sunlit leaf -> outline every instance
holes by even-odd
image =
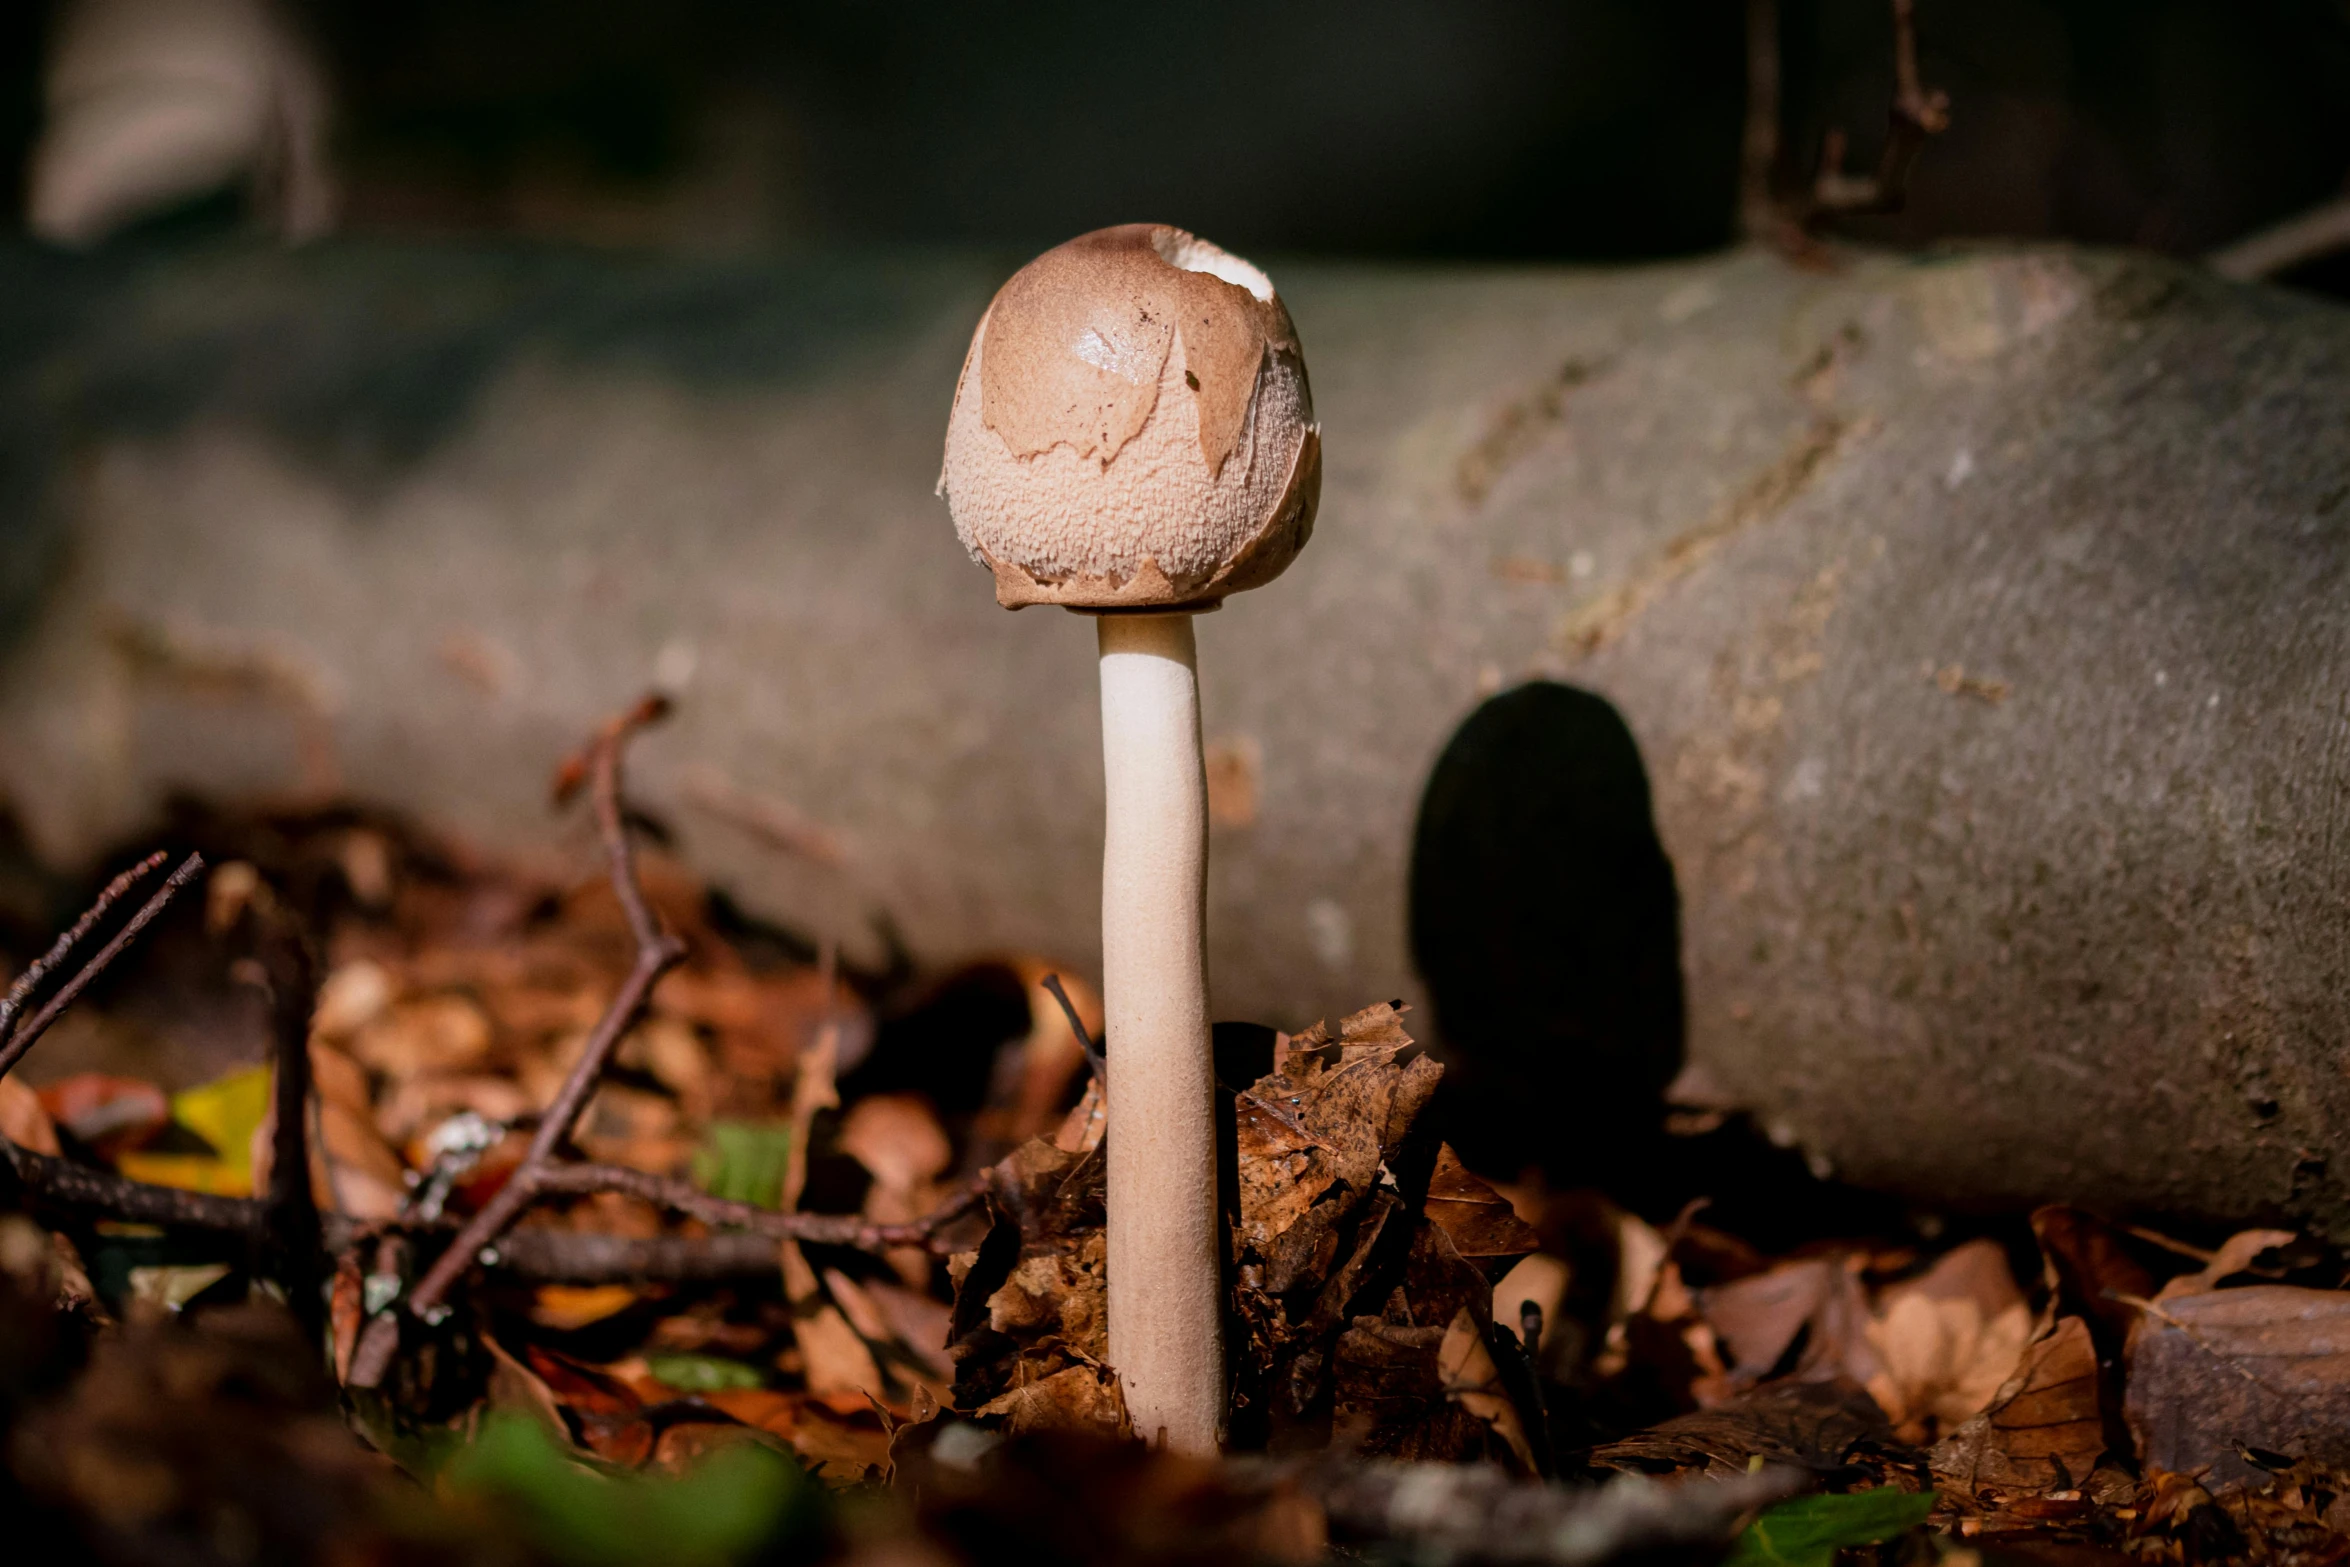
[[[704,1355],[686,1354],[666,1354],[647,1357],[647,1371],[661,1383],[682,1393],[700,1394],[730,1390],[755,1389],[764,1385],[764,1378],[759,1370],[742,1362]]]
[[[1877,1543],[1894,1538],[1923,1522],[1935,1506],[1936,1492],[1908,1493],[1889,1486],[1845,1494],[1802,1496],[1771,1507],[1740,1535],[1728,1559],[1728,1567],[1831,1567],[1838,1549]]]
[[[252,1139],[267,1112],[271,1089],[271,1069],[258,1065],[185,1090],[170,1097],[171,1120],[195,1136],[212,1152],[131,1150],[118,1157],[121,1173],[145,1182],[225,1196],[250,1196],[253,1190]]]
[[[694,1154],[693,1173],[697,1184],[714,1196],[771,1208],[780,1206],[782,1184],[788,1167],[791,1133],[788,1123],[722,1120],[707,1125],[702,1146]]]
[[[250,1182],[252,1139],[268,1110],[271,1088],[271,1068],[256,1066],[177,1093],[171,1099],[173,1120],[204,1138],[225,1166],[245,1172]]]

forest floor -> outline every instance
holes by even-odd
[[[627,809],[620,764],[650,705],[613,722],[562,770],[558,798],[584,797],[573,857],[545,865],[452,844],[358,805],[227,812],[186,805],[140,849],[78,938],[34,964],[51,931],[0,929],[21,977],[0,1008],[0,1513],[10,1537],[103,1563],[1133,1562],[1831,1560],[2333,1564],[2350,1550],[2350,1279],[2339,1251],[2282,1230],[2182,1239],[2061,1205],[1999,1221],[1823,1202],[1751,1234],[1704,1201],[1644,1214],[1636,1196],[1466,1168],[1443,1137],[1439,1063],[1384,1003],[1297,1034],[1220,1024],[1232,1456],[1188,1460],[1136,1440],[1106,1355],[1101,1014],[1091,986],[1039,956],[995,956],[943,972],[852,969],[829,947],[753,918],[661,854],[659,827]]]

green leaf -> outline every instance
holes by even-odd
[[[535,1421],[509,1416],[492,1417],[474,1442],[453,1456],[441,1476],[452,1493],[478,1498],[512,1520],[534,1544],[567,1567],[631,1567],[656,1560],[666,1567],[726,1567],[792,1527],[809,1525],[824,1506],[820,1492],[790,1460],[762,1445],[724,1447],[678,1477],[602,1474],[581,1464]]]
[[[755,1389],[764,1385],[764,1378],[758,1369],[742,1362],[712,1356],[688,1354],[655,1354],[647,1357],[647,1369],[653,1377],[665,1385],[682,1393],[697,1394],[736,1389]]]
[[[791,1133],[788,1123],[720,1120],[706,1126],[703,1144],[694,1154],[693,1173],[697,1184],[714,1196],[768,1208],[778,1207],[790,1153]]]
[[[1936,1501],[1936,1492],[1909,1493],[1889,1486],[1845,1494],[1803,1496],[1770,1507],[1738,1537],[1727,1560],[1728,1567],[1831,1567],[1838,1549],[1877,1543],[1897,1537],[1926,1520]]]

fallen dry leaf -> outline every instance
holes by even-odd
[[[486,1391],[487,1404],[491,1409],[531,1420],[567,1447],[573,1446],[572,1433],[556,1397],[545,1381],[494,1339],[484,1337],[483,1344],[493,1363]]]
[[[954,1162],[955,1148],[927,1100],[913,1094],[876,1094],[856,1102],[845,1111],[835,1135],[835,1145],[863,1166],[872,1179],[861,1211],[876,1224],[910,1223],[935,1208],[945,1195],[938,1180]],[[905,1284],[918,1289],[928,1286],[933,1268],[929,1254],[919,1247],[893,1249],[887,1260]]]
[[[749,1444],[789,1450],[789,1443],[746,1424],[720,1420],[698,1419],[663,1427],[644,1466],[649,1471],[672,1475],[684,1474],[713,1454],[732,1447]]]
[[[708,1119],[714,1112],[714,1071],[709,1052],[690,1023],[677,1016],[658,1014],[646,1018],[622,1042],[615,1059],[625,1068],[645,1071],[677,1098],[685,1113],[697,1119]]]
[[[2037,1496],[2076,1490],[2095,1470],[2108,1449],[2096,1350],[2085,1320],[2066,1315],[2027,1348],[2015,1370],[1982,1413],[1969,1420],[1932,1449],[1931,1468],[1938,1482],[1973,1496],[1988,1491],[2014,1496]]]
[[[341,1102],[324,1102],[317,1109],[318,1144],[313,1157],[314,1185],[321,1208],[365,1222],[387,1221],[398,1214],[405,1199],[407,1167],[381,1137],[372,1122]],[[256,1142],[256,1181],[265,1179]]]
[[[1674,1417],[1636,1435],[1595,1448],[1589,1457],[1593,1466],[1630,1472],[1665,1473],[1696,1470],[1723,1476],[1748,1473],[1757,1460],[1822,1472],[1842,1468],[1863,1445],[1882,1441],[1890,1435],[1882,1410],[1865,1390],[1847,1381],[1783,1381],[1748,1391],[1716,1407]]]
[[[72,1074],[38,1090],[40,1104],[54,1124],[108,1160],[151,1141],[168,1123],[172,1114],[168,1097],[156,1085],[140,1080],[92,1072]]]
[[[1067,1366],[1034,1382],[1017,1383],[974,1412],[981,1417],[1000,1419],[1007,1434],[1016,1435],[1038,1430],[1089,1431],[1112,1438],[1131,1434],[1131,1424],[1116,1375],[1096,1362]]]
[[[947,1354],[946,1345],[952,1318],[951,1308],[922,1292],[878,1280],[865,1280],[862,1289],[888,1327],[891,1342],[905,1353],[932,1385],[929,1396],[942,1403],[954,1378],[954,1364]]]
[[[61,1151],[54,1123],[35,1091],[14,1077],[0,1078],[0,1135],[26,1149],[53,1157],[59,1156]]]
[[[372,1118],[374,1100],[365,1068],[342,1051],[313,1037],[309,1051],[314,1090],[322,1103],[340,1106],[362,1117]]]
[[[836,1146],[859,1162],[874,1179],[875,1189],[907,1200],[924,1190],[953,1163],[954,1148],[927,1099],[915,1094],[876,1094],[858,1101],[844,1113],[834,1138]],[[918,1210],[893,1217],[912,1218]]]
[[[534,1322],[557,1331],[572,1332],[613,1316],[630,1308],[641,1298],[638,1290],[627,1285],[609,1284],[593,1286],[546,1285],[534,1290],[529,1315]]]
[[[1275,1296],[1290,1294],[1301,1278],[1325,1276],[1339,1254],[1340,1231],[1379,1178],[1388,1148],[1397,1146],[1433,1094],[1442,1069],[1415,1048],[1392,1007],[1381,1005],[1343,1019],[1335,1038],[1319,1026],[1291,1041],[1277,1056],[1278,1069],[1240,1094],[1236,1108],[1239,1166],[1239,1266],[1250,1287]]]
[[[490,1021],[478,1005],[461,996],[440,995],[401,1000],[357,1030],[350,1038],[350,1054],[370,1069],[394,1077],[408,1077],[427,1072],[463,1072],[476,1069],[488,1061],[494,1037]]]
[[[2125,1414],[2143,1461],[2152,1468],[2192,1472],[2208,1464],[2214,1483],[2246,1480],[2253,1474],[2237,1450],[2244,1445],[2331,1464],[2350,1464],[2350,1294],[2273,1284],[2180,1296],[2151,1304],[2130,1353]]]
[[[948,1351],[956,1367],[954,1390],[957,1407],[976,1409],[1016,1386],[1035,1384],[1076,1362],[1101,1360],[1106,1354],[1105,1232],[1105,1163],[1098,1150],[1070,1151],[1034,1138],[1005,1157],[992,1171],[988,1208],[994,1221],[977,1251],[955,1258],[949,1267],[956,1284]]]
[[[1424,1210],[1429,1221],[1445,1231],[1456,1253],[1496,1280],[1513,1268],[1521,1258],[1539,1248],[1539,1236],[1495,1189],[1466,1169],[1449,1145],[1441,1145],[1428,1182]]]
[[[793,1311],[792,1330],[802,1355],[806,1384],[812,1393],[847,1391],[885,1400],[889,1389],[871,1349],[835,1304],[824,1295],[797,1242],[785,1240],[781,1247],[784,1287]]]
[[[2158,1302],[2215,1290],[2227,1279],[2248,1270],[2263,1252],[2291,1244],[2297,1239],[2296,1232],[2272,1229],[2250,1229],[2231,1235],[2210,1257],[2203,1268],[2177,1276],[2165,1282],[2153,1298]]]
[[[395,983],[384,965],[362,957],[337,965],[321,983],[312,1022],[314,1036],[327,1041],[344,1041],[383,1014],[395,997]]]
[[[1332,1355],[1333,1412],[1332,1441],[1368,1456],[1454,1460],[1483,1448],[1487,1424],[1447,1396],[1440,1358],[1447,1329],[1392,1319],[1409,1314],[1399,1299],[1391,1303],[1389,1316],[1359,1316],[1339,1337]]]
[[[1446,1397],[1486,1425],[1514,1458],[1519,1474],[1535,1473],[1535,1460],[1519,1410],[1506,1390],[1483,1329],[1467,1309],[1457,1311],[1437,1349],[1437,1367],[1440,1386]]]
[[[1500,1382],[1484,1340],[1491,1328],[1492,1280],[1537,1242],[1509,1205],[1440,1146],[1415,1134],[1441,1070],[1416,1049],[1393,1006],[1381,1005],[1275,1044],[1280,1068],[1234,1096],[1238,1202],[1234,1309],[1243,1326],[1231,1349],[1239,1421],[1260,1441],[1295,1426],[1402,1456],[1454,1459],[1527,1446],[1496,1433],[1502,1411],[1486,1403]],[[979,1248],[951,1260],[956,1302],[949,1329],[959,1408],[1021,1412],[1023,1422],[1038,1423],[1097,1376],[1106,1353],[1102,1171],[1093,1087],[1054,1137],[1025,1142],[991,1170],[991,1229]],[[1454,1336],[1454,1364],[1439,1363],[1455,1323],[1474,1340]],[[1082,1419],[1100,1424],[1101,1412],[1082,1402]]]
[[[1870,1336],[1871,1316],[1866,1292],[1860,1280],[1861,1256],[1847,1253],[1789,1261],[1761,1273],[1695,1292],[1697,1309],[1722,1346],[1732,1389],[1746,1388],[1779,1374],[1809,1381],[1843,1380],[1866,1388],[1883,1378],[1883,1369]],[[1798,1356],[1792,1365],[1783,1365],[1792,1350]]]
[[[645,1415],[645,1400],[624,1378],[537,1344],[526,1345],[520,1366],[541,1385],[556,1405],[575,1441],[604,1462],[634,1468],[651,1457],[659,1433]]]
[[[2148,1296],[2155,1288],[2155,1276],[2133,1253],[2137,1247],[2127,1232],[2080,1210],[2054,1205],[2035,1210],[2030,1219],[2048,1279],[2064,1312],[2085,1317],[2098,1346],[2101,1361],[2119,1361],[2126,1340],[2135,1331],[2141,1313],[2127,1301]],[[2118,1394],[2117,1380],[2108,1391]]]
[[[1925,1444],[1987,1408],[2016,1366],[2033,1330],[2032,1314],[1998,1245],[1979,1239],[1952,1250],[1919,1277],[1897,1283],[1880,1292],[1865,1331],[1881,1370],[1867,1385],[1893,1422],[1898,1439]]]
[[[768,1388],[728,1388],[709,1391],[696,1396],[746,1425],[765,1431],[789,1441],[798,1423],[800,1410],[804,1401],[801,1395]]]
[[[871,1405],[861,1400],[856,1404],[810,1396],[800,1404],[789,1440],[801,1459],[829,1483],[855,1483],[880,1474],[889,1462],[891,1434]]]

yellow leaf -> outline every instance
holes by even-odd
[[[530,1315],[539,1324],[562,1331],[574,1331],[614,1315],[634,1305],[639,1297],[638,1291],[621,1283],[596,1286],[543,1285],[536,1292]]]
[[[171,1101],[173,1120],[202,1137],[216,1152],[220,1163],[241,1174],[248,1192],[251,1187],[252,1139],[268,1109],[271,1091],[271,1070],[266,1065],[252,1067],[176,1094]]]
[[[240,1168],[208,1155],[130,1151],[120,1156],[116,1163],[121,1174],[135,1181],[222,1196],[245,1197],[253,1195],[250,1165]]]

